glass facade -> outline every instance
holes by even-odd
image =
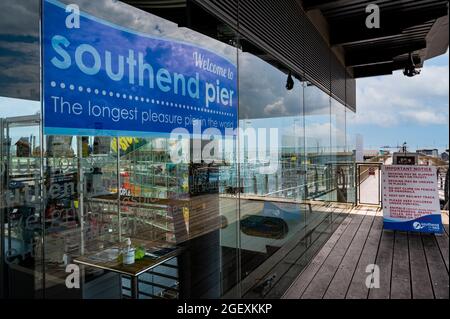
[[[260,50],[244,50],[237,32],[190,1],[173,6],[163,3],[149,6],[147,12],[115,0],[89,1],[79,0],[61,1],[65,4],[77,4],[82,12],[127,29],[159,38],[188,43],[216,53],[238,67],[238,129],[235,136],[217,140],[217,135],[171,138],[157,132],[147,136],[44,135],[40,74],[39,0],[7,0],[0,15],[0,69],[1,247],[1,292],[3,297],[58,298],[242,298],[280,297],[318,249],[329,237],[343,217],[328,210],[329,202],[354,203],[354,154],[347,127],[353,112],[298,75],[293,77],[293,90],[287,90],[285,86],[288,75],[284,67],[267,58]],[[128,237],[135,248],[158,255],[162,251],[170,251],[167,258],[137,276],[137,290],[133,275],[97,267],[95,262],[109,254],[118,259]],[[78,273],[81,285],[75,289],[68,282],[68,275]],[[175,160],[173,149],[181,145],[191,151]],[[67,85],[77,85],[76,79],[67,79]],[[78,262],[90,257],[93,265]],[[78,272],[69,271],[74,264]]]

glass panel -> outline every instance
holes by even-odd
[[[355,197],[348,193],[351,183],[351,179],[353,174],[352,155],[346,151],[346,123],[345,106],[333,99],[331,99],[331,146],[332,144],[331,153],[331,160],[329,164],[329,169],[331,170],[332,182],[332,191],[330,196],[330,200],[345,203]]]
[[[237,199],[232,190],[237,190],[237,169],[234,137],[226,138],[207,130],[223,124],[209,120],[206,109],[202,110],[202,137],[159,133],[112,137],[76,136],[47,136],[47,152],[52,143],[62,147],[57,154],[47,153],[48,163],[46,169],[48,179],[64,177],[55,176],[52,162],[68,161],[70,169],[63,174],[75,177],[78,191],[54,205],[73,210],[78,218],[73,218],[69,232],[58,224],[56,228],[47,226],[46,254],[47,272],[57,277],[57,270],[49,267],[58,260],[75,260],[80,256],[88,259],[110,250],[121,251],[129,237],[136,254],[143,250],[153,255],[174,249],[180,253],[156,267],[138,276],[136,289],[134,277],[100,270],[94,265],[84,267],[81,294],[82,298],[133,297],[135,290],[138,298],[218,298],[224,295],[237,297],[239,293],[237,230],[231,226],[237,219]],[[169,41],[181,41],[212,52],[236,65],[237,49],[233,46],[235,35],[231,29],[190,2],[181,1],[175,5],[170,1],[162,1],[146,7],[150,14],[120,2],[109,0],[93,2],[71,0],[62,2],[79,4],[82,11],[132,30]],[[191,106],[167,102],[167,107],[190,109],[189,115],[196,116],[205,105]],[[170,54],[158,58],[160,64],[169,63]],[[192,30],[203,28],[208,37]],[[176,55],[177,64],[188,63]],[[196,19],[184,19],[189,14],[196,14]],[[47,283],[48,297],[52,286],[49,279]],[[151,96],[159,105],[161,96]],[[219,98],[223,100],[227,97],[222,93]],[[206,27],[200,21],[208,21]],[[76,296],[66,291],[67,296]],[[47,203],[47,210],[53,208]]]
[[[0,172],[0,296],[10,298],[43,298],[43,292],[42,233],[41,223],[42,213],[41,145],[40,122],[39,78],[39,0],[30,1],[24,0],[14,1],[8,0],[3,2],[0,15]]]
[[[39,112],[40,106],[38,102],[0,97],[1,129],[0,139],[1,143],[1,185],[0,189],[1,195],[2,228],[3,276],[2,281],[5,285],[5,295],[13,298],[22,297],[40,297],[42,290],[41,273],[42,269],[41,256],[41,204],[41,167],[40,119]],[[23,113],[28,111],[33,115],[23,116]]]
[[[349,185],[348,196],[347,198],[349,203],[357,204],[356,191],[356,148],[357,134],[355,129],[355,125],[356,113],[346,108],[346,152],[351,155],[351,161],[355,167],[349,175]]]
[[[279,298],[344,217],[329,211],[327,201],[353,202],[354,196],[354,171],[349,163],[354,161],[354,135],[347,125],[355,115],[316,87],[293,76],[293,90],[285,89],[289,71],[243,39],[239,39],[232,29],[190,1],[156,1],[143,5],[145,12],[116,0],[62,0],[62,4],[79,4],[81,11],[130,31],[173,42],[183,42],[222,57],[235,66],[239,65],[239,131],[227,138],[213,130],[218,124],[211,119],[205,105],[165,104],[169,107],[185,108],[188,115],[206,114],[184,126],[195,128],[202,123],[199,135],[158,133],[155,123],[149,124],[150,134],[122,132],[110,137],[107,131],[98,136],[97,125],[89,132],[41,134],[42,127],[39,74],[39,0],[6,0],[0,15],[0,154],[1,237],[0,254],[1,295],[9,297],[66,298],[122,298],[135,296],[141,298]],[[132,276],[98,267],[100,262],[124,266],[129,237],[135,256],[152,259],[162,255],[170,256],[161,264],[141,274]],[[75,266],[87,258],[92,264],[80,266],[80,288],[71,290],[67,280]],[[153,57],[163,64],[169,61],[181,65],[187,61],[166,48],[165,55]],[[78,87],[74,97],[86,93],[114,96],[114,92],[91,91]],[[204,71],[214,73],[208,62],[199,62]],[[216,93],[213,100],[227,98],[227,93]],[[121,103],[133,104],[136,100],[127,97]],[[68,90],[75,91],[75,83],[67,83]],[[92,30],[93,37],[101,36],[97,30]],[[162,96],[155,93],[155,101]],[[211,92],[221,88],[211,87]]]
[[[302,202],[304,198],[304,126],[302,114],[303,87],[301,82],[294,78],[294,86],[292,90],[285,89],[288,75],[266,62],[255,53],[243,52],[239,54],[240,78],[240,161],[241,194],[240,198],[241,216],[236,228],[240,230],[242,294],[244,298],[260,298],[264,296],[279,298],[284,290],[280,285],[275,290],[273,285],[286,274],[286,269],[280,269],[285,253],[283,247],[296,244],[304,235],[308,221],[307,212]]]
[[[89,268],[82,269],[81,284],[81,289],[69,289],[66,285],[67,272],[66,267],[71,264],[80,256],[111,247],[117,242],[119,229],[118,225],[117,202],[117,157],[109,146],[109,137],[92,137],[47,135],[45,149],[46,158],[44,162],[45,184],[47,195],[45,209],[45,231],[44,250],[46,275],[45,280],[45,298],[82,298],[90,293],[85,288],[88,284],[102,276],[104,272]]]
[[[331,145],[331,120],[330,97],[313,85],[307,84],[304,91],[305,101],[304,105],[305,111],[305,140],[307,173],[307,198],[323,200],[332,200],[332,173],[329,164],[332,160]]]

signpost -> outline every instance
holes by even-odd
[[[389,165],[382,166],[382,182],[383,204],[384,228],[393,230],[410,231],[432,233],[442,233],[443,230],[437,182],[436,168],[432,166]]]

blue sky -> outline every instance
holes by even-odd
[[[437,148],[442,151],[449,147],[449,56],[448,52],[444,55],[425,61],[421,74],[411,78],[405,77],[400,70],[392,75],[361,79],[357,80],[357,111],[355,122],[349,126],[351,133],[361,133],[364,137],[364,145],[366,149],[377,149],[385,145],[396,146],[406,141],[412,151],[418,148]]]

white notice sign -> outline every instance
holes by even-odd
[[[432,166],[389,165],[382,166],[382,182],[384,228],[396,230],[441,233],[443,229],[442,224],[437,179],[436,168]]]

